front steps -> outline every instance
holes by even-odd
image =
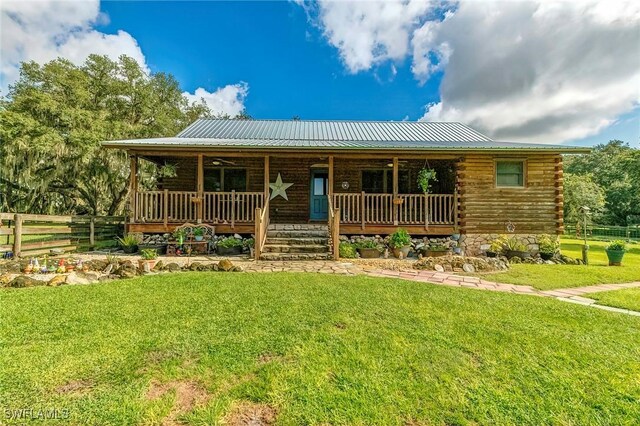
[[[282,261],[301,260],[331,260],[329,242],[328,225],[304,224],[297,224],[293,225],[281,224],[271,224],[267,230],[267,238],[260,257],[261,260],[278,260]]]

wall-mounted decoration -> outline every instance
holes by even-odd
[[[347,190],[349,187],[349,182],[345,181],[343,181],[341,185],[342,189]]]
[[[271,194],[270,199],[271,200],[278,196],[282,196],[284,199],[288,201],[288,196],[287,198],[286,190],[294,184],[292,183],[283,183],[280,173],[279,172],[275,183],[270,183],[269,186],[271,190]]]

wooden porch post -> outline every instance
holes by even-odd
[[[393,191],[392,208],[393,222],[396,227],[398,223],[398,212],[399,204],[396,204],[395,200],[398,198],[398,166],[399,164],[398,157],[393,157]]]
[[[334,180],[334,156],[330,155],[328,158],[328,194],[332,201],[333,202]]]
[[[202,223],[203,218],[204,196],[204,169],[203,154],[198,154],[197,171],[197,197],[199,201],[197,208],[197,222]]]
[[[270,157],[267,155],[265,155],[264,160],[264,201],[266,204],[266,201],[269,197],[269,193],[270,171]]]
[[[136,206],[138,186],[137,172],[138,160],[137,156],[131,154],[130,159],[130,177],[129,181],[130,185],[130,200],[129,202],[130,206],[129,219],[130,223],[135,223],[137,212],[137,206]]]

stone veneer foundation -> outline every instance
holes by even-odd
[[[459,241],[460,247],[462,247],[466,255],[475,256],[484,254],[489,248],[491,242],[500,236],[502,234],[462,234]],[[529,251],[536,252],[540,249],[537,241],[538,235],[536,234],[505,234],[511,237],[515,237],[528,248]]]

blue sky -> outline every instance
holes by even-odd
[[[434,78],[421,87],[410,72],[408,60],[397,66],[398,73],[392,79],[390,63],[374,71],[351,75],[342,65],[337,51],[323,40],[319,29],[308,24],[305,10],[291,2],[191,2],[180,7],[171,2],[106,2],[101,5],[110,18],[110,24],[102,28],[109,33],[123,28],[136,38],[146,57],[148,64],[153,71],[165,71],[174,74],[185,90],[192,92],[199,86],[211,91],[219,87],[239,81],[247,82],[250,87],[245,103],[248,112],[256,118],[290,118],[295,115],[308,119],[401,120],[406,117],[415,121],[423,115],[425,103],[438,101],[439,78]]]
[[[303,4],[283,1],[272,2],[162,1],[39,0],[37,8],[22,0],[3,0],[0,6],[2,13],[2,54],[0,58],[0,87],[2,91],[17,78],[21,60],[44,62],[60,56],[81,64],[90,52],[114,57],[127,53],[151,71],[173,73],[190,100],[203,98],[216,111],[233,114],[244,107],[254,118],[287,118],[320,119],[461,121],[499,140],[592,145],[618,138],[640,147],[640,4],[610,0],[577,2],[532,0],[514,2],[451,0],[442,9],[422,0],[389,0],[382,2],[315,1]]]

